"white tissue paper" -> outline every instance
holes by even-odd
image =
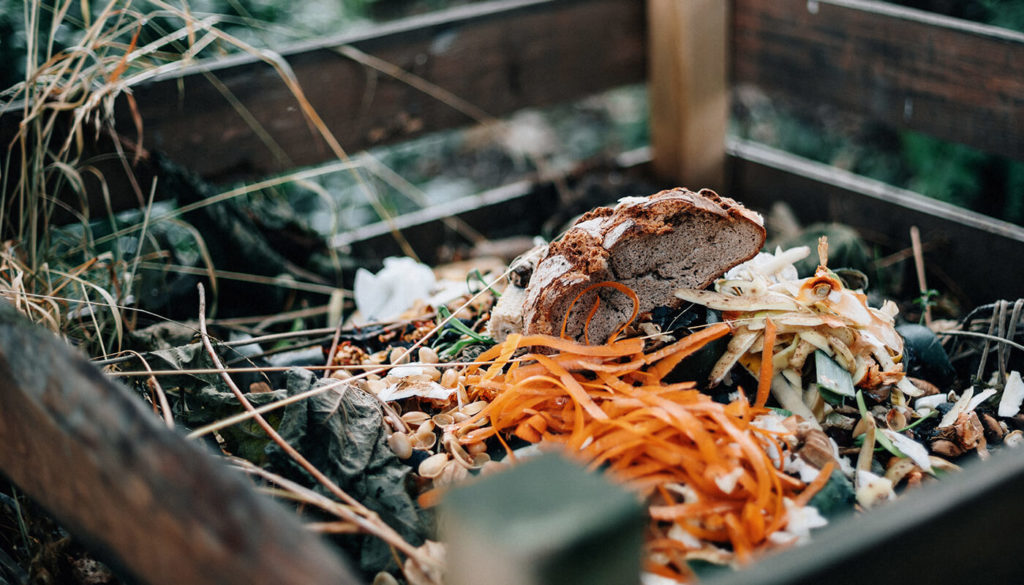
[[[408,257],[390,257],[384,259],[384,266],[376,275],[360,267],[356,274],[354,284],[354,299],[361,322],[384,321],[395,319],[412,306],[417,299],[429,299],[437,284],[434,274],[431,268]]]

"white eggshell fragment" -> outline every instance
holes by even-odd
[[[865,508],[870,508],[884,502],[895,499],[895,495],[892,482],[886,478],[877,475],[865,470],[858,470],[857,475],[857,481],[856,498],[858,503]]]
[[[996,394],[996,390],[991,388],[990,388],[977,395],[973,397],[966,407],[966,412],[970,412],[974,410],[977,406],[981,404],[987,400],[992,396]]]
[[[1012,371],[1008,377],[999,404],[997,414],[1001,417],[1013,417],[1020,413],[1022,402],[1024,402],[1024,381],[1018,371]]]
[[[964,412],[968,412],[967,407],[974,395],[974,388],[972,387],[965,391],[963,395],[959,398],[952,408],[944,415],[937,428],[942,428],[952,426],[956,421],[960,414]]]
[[[888,429],[879,429],[890,441],[897,449],[909,458],[925,472],[930,472],[932,468],[927,448],[920,443],[904,435]]]
[[[917,413],[923,416],[934,410],[940,405],[949,402],[944,394],[935,394],[918,398],[914,403],[915,409]]]

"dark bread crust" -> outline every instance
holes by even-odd
[[[630,317],[634,303],[623,293],[607,286],[587,292],[572,306],[572,300],[590,285],[606,281],[617,281],[631,288],[639,297],[641,314],[658,306],[677,306],[682,303],[671,294],[678,288],[705,288],[732,267],[753,257],[765,242],[765,232],[761,218],[738,203],[706,189],[696,193],[680,188],[665,191],[643,198],[626,198],[618,206],[597,208],[581,217],[560,240],[552,243],[546,256],[539,262],[527,287],[524,323],[526,333],[560,334],[564,319],[568,337],[584,341],[584,322],[596,298],[600,298],[600,307],[590,322],[587,339],[591,343],[602,343]]]

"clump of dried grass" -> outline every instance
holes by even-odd
[[[0,114],[15,114],[22,120],[14,141],[5,145],[0,176],[0,226],[5,240],[0,251],[0,294],[33,320],[84,345],[91,354],[117,352],[131,320],[124,310],[132,305],[139,270],[161,268],[143,255],[148,227],[159,221],[181,222],[182,213],[290,181],[301,182],[316,174],[357,169],[306,99],[287,63],[274,53],[254,47],[218,28],[219,17],[195,15],[184,2],[172,4],[157,0],[138,6],[130,0],[110,0],[96,7],[70,0],[29,0],[24,4],[27,41],[26,78],[0,94]],[[114,217],[109,187],[88,146],[98,138],[109,137],[130,179],[133,154],[124,150],[124,144],[142,153],[144,129],[131,92],[131,87],[212,53],[229,51],[250,53],[275,67],[316,132],[327,140],[341,164],[233,189],[188,208],[151,216],[151,206],[157,185],[132,185],[144,220],[125,228]],[[56,31],[65,25],[82,31],[73,46],[62,48],[55,45]],[[134,118],[133,128],[115,128],[114,107],[128,107]],[[67,212],[78,220],[70,229],[54,230],[57,214]],[[205,254],[203,260],[215,293],[218,274]],[[103,209],[90,208],[90,189],[102,193]],[[97,221],[110,226],[107,235],[93,236]],[[200,233],[191,230],[200,250],[206,250]],[[120,245],[129,238],[138,243],[136,247]],[[263,129],[253,128],[257,136],[270,137]],[[370,188],[365,186],[369,201],[377,201]],[[68,245],[67,236],[79,239]]]
[[[204,205],[211,205],[290,181],[300,183],[319,174],[344,170],[352,172],[384,220],[389,218],[349,157],[305,97],[286,61],[273,53],[257,49],[217,28],[217,17],[197,17],[186,6],[150,0],[143,11],[128,0],[110,0],[93,11],[86,2],[26,0],[25,11],[29,43],[25,80],[0,93],[0,114],[16,111],[22,122],[13,143],[6,144],[0,179],[0,225],[5,239],[0,245],[0,295],[32,320],[76,342],[92,355],[106,356],[121,351],[125,334],[132,329],[138,271],[159,268],[162,250],[153,251],[148,232],[157,221],[179,222],[182,214]],[[123,144],[141,149],[145,131],[131,93],[132,86],[226,47],[251,54],[274,66],[314,130],[326,141],[339,162],[325,167],[226,191],[195,205],[160,214],[151,211],[157,185],[134,185],[143,220],[126,228],[115,215],[107,183],[88,147],[98,137],[109,136],[124,167],[130,173],[132,154],[121,149]],[[362,530],[381,536],[414,559],[419,554],[372,514],[365,513]],[[56,28],[77,18],[71,13],[77,8],[83,12],[77,26],[82,32],[74,46],[59,49],[52,41]],[[126,105],[134,115],[134,128],[115,128],[115,108]],[[97,183],[103,196],[103,209],[90,209],[89,183]],[[57,213],[69,212],[78,219],[75,225],[56,230]],[[345,493],[334,492],[346,509],[358,504]],[[219,274],[205,255],[206,272],[214,284]],[[190,233],[204,251],[202,235],[193,229]],[[254,127],[256,135],[270,141],[269,134]],[[177,28],[167,31],[167,22],[177,23]],[[101,222],[104,235],[98,235],[97,221]]]
[[[91,11],[89,4],[62,0],[49,5],[39,0],[29,0],[24,4],[27,44],[25,79],[3,92],[0,112],[17,115],[22,122],[13,141],[6,146],[0,181],[0,226],[6,239],[0,249],[0,294],[34,321],[84,344],[90,352],[106,353],[119,350],[127,326],[122,307],[131,303],[138,253],[98,247],[90,230],[96,216],[115,225],[107,182],[86,146],[102,135],[109,135],[127,169],[131,164],[114,131],[114,106],[121,95],[134,110],[129,90],[133,83],[179,61],[164,49],[191,36],[187,26],[140,46],[139,40],[156,15],[135,10],[129,1],[111,0]],[[70,26],[82,31],[73,46],[62,48],[55,46],[56,30]],[[90,209],[87,188],[89,180],[98,184],[106,209]],[[69,230],[56,230],[56,214],[64,210],[77,218],[78,225]],[[56,234],[77,234],[79,245],[70,248]],[[145,207],[147,198],[139,186],[135,188],[140,207]],[[133,130],[137,141],[142,142],[142,128],[139,122]],[[197,41],[189,43],[193,53],[203,46]]]

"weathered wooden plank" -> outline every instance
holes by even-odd
[[[1024,159],[1024,34],[870,0],[734,0],[733,81],[753,84],[789,97],[869,115],[892,126],[912,129],[1009,157]]]
[[[657,175],[677,184],[697,190],[705,187],[720,189],[724,182],[725,144],[729,97],[727,76],[728,30],[728,3],[720,0],[699,0],[684,2],[676,0],[649,0],[647,4],[649,36],[648,53],[651,112],[650,127],[654,157],[653,168]]]
[[[751,142],[730,140],[728,147],[732,172],[730,195],[757,209],[768,209],[776,201],[787,202],[802,222],[840,222],[857,229],[868,239],[893,251],[910,246],[909,228],[916,225],[929,252],[925,254],[926,267],[943,279],[929,279],[930,285],[960,293],[964,301],[974,306],[1002,299],[1012,300],[1024,296],[1024,273],[1005,269],[1005,259],[1024,257],[1024,228],[966,210],[902,189]]]
[[[483,3],[381,26],[359,35],[348,35],[296,47],[281,53],[311,103],[344,149],[353,151],[471,122],[470,116],[403,82],[379,73],[337,52],[346,45],[400,68],[462,98],[489,115],[502,115],[524,107],[555,103],[644,79],[644,5],[630,0],[505,0]],[[177,162],[212,180],[257,176],[325,161],[335,156],[302,115],[293,96],[271,66],[246,55],[208,64],[134,88],[145,127],[147,146],[161,150]],[[222,93],[223,87],[242,104],[280,149],[281,157],[266,146]],[[218,88],[206,76],[213,75],[222,87]]]
[[[340,558],[312,533],[303,528],[294,514],[255,492],[251,484],[180,435],[160,425],[153,413],[143,410],[141,401],[103,376],[84,358],[50,333],[26,322],[6,301],[0,305],[0,471],[50,512],[75,535],[92,544],[133,576],[149,584],[243,585],[252,583],[353,584],[358,582]]]
[[[854,517],[835,520],[822,531],[815,532],[810,543],[760,560],[747,571],[724,572],[706,581],[706,585],[742,585],[753,582],[763,585],[811,585],[825,583],[832,585],[928,583],[938,585],[958,585],[971,582],[980,576],[992,583],[1019,583],[1021,569],[1019,544],[1011,529],[1024,521],[1024,509],[1019,500],[1024,484],[1024,453],[1019,449],[1003,449],[987,461],[969,461],[964,471],[908,492],[896,502]],[[896,550],[901,561],[890,560]]]

